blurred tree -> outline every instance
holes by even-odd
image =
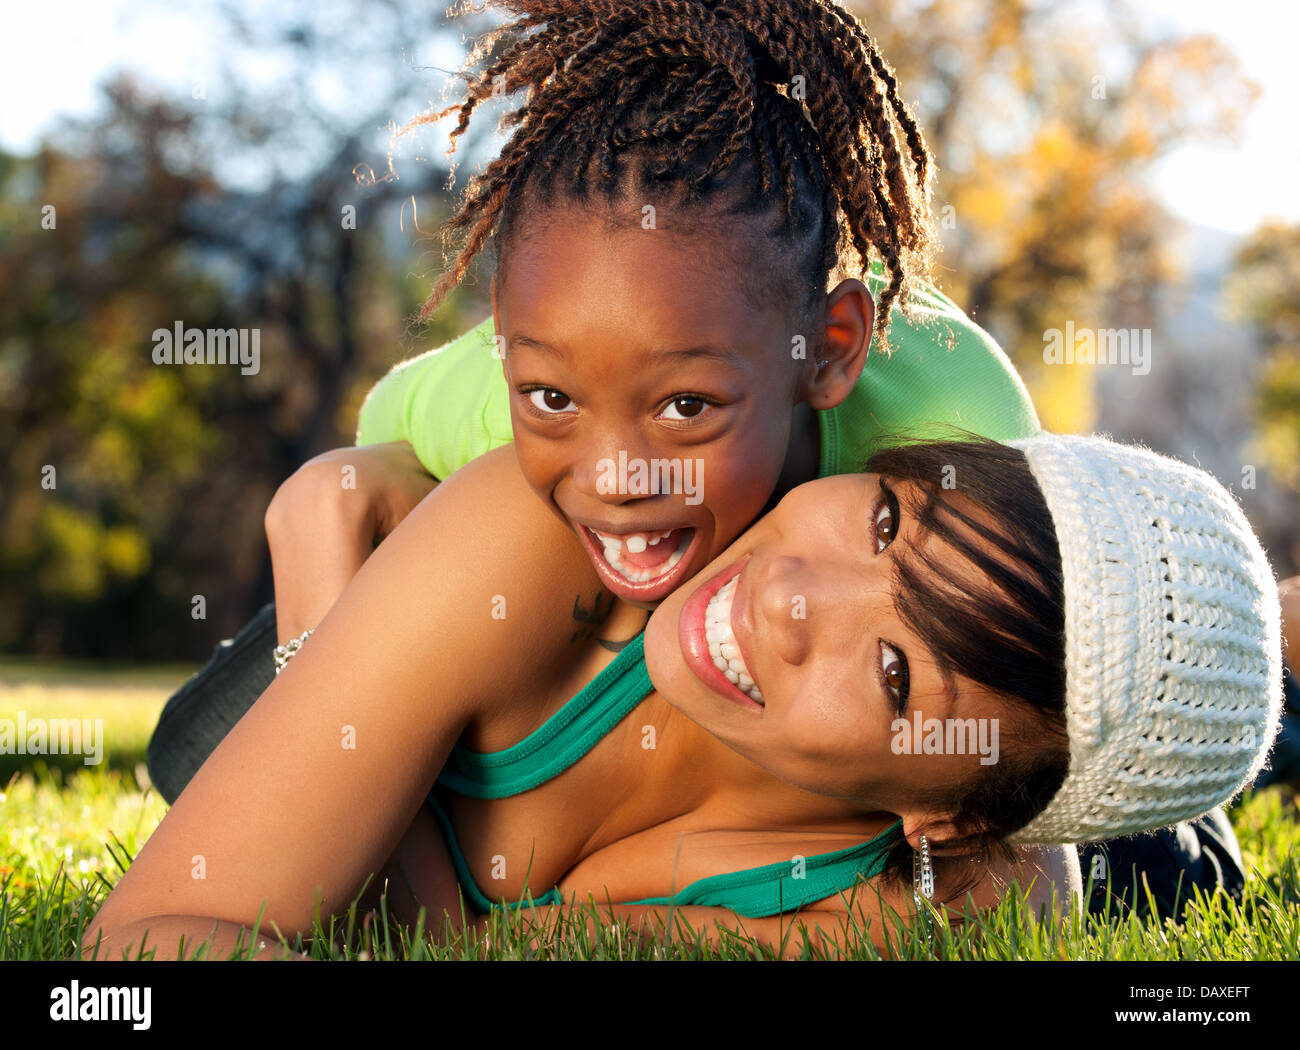
[[[412,217],[431,232],[448,210],[440,145],[401,168],[402,182],[358,180],[353,169],[382,168],[388,128],[425,108],[436,66],[414,67],[407,50],[442,40],[449,67],[488,16],[470,15],[448,30],[438,9],[403,1],[309,0],[262,5],[219,0],[202,7],[219,71],[179,97],[167,97],[124,75],[106,85],[106,115],[53,134],[34,158],[0,157],[0,445],[0,649],[132,658],[203,656],[271,594],[261,515],[276,485],[310,455],[351,440],[363,391],[394,361],[481,320],[487,283],[468,284],[415,346],[400,341],[404,320],[426,294],[442,258],[429,253],[430,274],[410,273]],[[945,242],[943,286],[1007,347],[1027,376],[1047,425],[1066,430],[1089,422],[1087,369],[1042,368],[1042,332],[1072,318],[1080,327],[1114,324],[1115,305],[1140,317],[1150,290],[1170,273],[1162,249],[1170,226],[1141,183],[1149,164],[1193,135],[1231,132],[1251,93],[1232,61],[1212,39],[1149,40],[1125,6],[1008,0],[878,0],[851,4],[899,74],[941,167],[935,204]],[[261,368],[252,376],[229,366],[157,366],[150,333],[178,321],[190,328],[255,329],[260,333]],[[478,120],[459,149],[461,186],[493,136],[490,123]],[[203,595],[207,620],[192,620],[193,597]],[[355,229],[342,220],[345,206],[356,207]],[[53,229],[41,225],[48,204],[57,218]]]
[[[0,649],[126,658],[199,657],[242,624],[272,590],[261,518],[276,486],[309,456],[352,441],[359,402],[371,383],[402,355],[403,321],[427,293],[427,281],[409,271],[416,196],[434,198],[420,214],[424,227],[438,222],[446,164],[420,163],[401,183],[367,178],[370,167],[382,168],[390,140],[383,125],[415,115],[427,102],[430,74],[401,61],[409,42],[446,33],[441,14],[411,2],[368,5],[366,34],[356,34],[357,5],[289,2],[251,18],[241,5],[220,4],[222,73],[180,99],[164,97],[123,73],[104,85],[106,113],[93,121],[65,124],[30,158],[0,156],[0,441],[7,452],[0,469]],[[153,332],[179,323],[190,329],[247,329],[260,337],[260,367],[254,375],[228,365],[161,366],[153,362]],[[323,70],[340,70],[365,82],[331,110],[310,88]],[[468,326],[460,311],[478,288],[442,310],[424,345]],[[255,79],[238,66],[266,59]]]
[[[1151,327],[1153,291],[1177,273],[1166,246],[1177,225],[1158,204],[1144,182],[1154,161],[1193,138],[1232,137],[1257,92],[1226,48],[1211,36],[1154,39],[1125,2],[1081,3],[1065,0],[857,0],[849,4],[897,71],[904,97],[913,102],[939,168],[934,206],[944,246],[940,272],[944,289],[1007,349],[1029,386],[1046,427],[1066,431],[1086,429],[1093,420],[1089,366],[1043,366],[1044,332],[1073,320],[1077,328]]]
[[[1300,226],[1269,224],[1261,227],[1238,248],[1225,292],[1234,315],[1252,324],[1265,350],[1255,407],[1258,431],[1256,450],[1275,478],[1292,489],[1292,508],[1300,499]],[[1292,563],[1300,563],[1300,548],[1292,552]],[[1292,543],[1297,542],[1293,516]]]

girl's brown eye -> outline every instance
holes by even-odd
[[[706,408],[706,402],[701,398],[684,396],[673,399],[665,410],[665,417],[671,419],[687,419],[696,417]]]
[[[569,397],[560,391],[553,389],[543,389],[539,388],[528,392],[528,396],[533,405],[544,412],[553,414],[564,413],[569,410],[572,403]]]

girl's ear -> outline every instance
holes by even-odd
[[[875,303],[866,285],[856,278],[840,282],[827,296],[822,336],[800,399],[808,402],[815,410],[831,409],[845,400],[856,386],[867,359],[875,317]]]

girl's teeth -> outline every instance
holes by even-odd
[[[676,530],[668,529],[656,534],[636,533],[620,536],[608,535],[590,530],[602,546],[606,562],[628,581],[634,583],[642,583],[667,574],[680,562],[693,537],[694,529],[682,529],[682,536],[677,548],[657,571],[625,568],[620,564],[623,550],[636,554],[642,553],[651,545],[656,545]]]
[[[731,683],[756,702],[763,704],[763,698],[741,656],[731,625],[731,607],[739,577],[735,577],[720,589],[709,602],[705,615],[706,637],[710,656],[714,665]]]

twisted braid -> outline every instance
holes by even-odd
[[[764,279],[766,292],[800,289],[800,306],[815,305],[849,244],[863,272],[879,257],[888,277],[876,314],[874,345],[887,351],[885,335],[894,302],[907,306],[914,283],[928,277],[934,246],[929,209],[933,162],[919,127],[900,95],[895,75],[855,17],[832,0],[486,0],[481,9],[464,2],[453,14],[498,7],[514,19],[479,38],[464,69],[486,62],[478,74],[461,73],[467,85],[464,102],[411,120],[397,135],[457,112],[451,148],[465,131],[476,107],[495,93],[525,91],[524,102],[501,120],[514,133],[499,155],[469,185],[457,211],[442,227],[443,238],[465,233],[464,244],[413,320],[423,324],[460,281],[480,249],[501,254],[518,220],[557,198],[583,200],[600,190],[611,204],[641,193],[674,194],[685,204],[716,202],[734,213],[767,214],[780,203],[781,221],[743,277],[752,293]],[[792,93],[796,76],[805,78],[807,98]],[[487,58],[504,38],[509,40],[496,58]]]

